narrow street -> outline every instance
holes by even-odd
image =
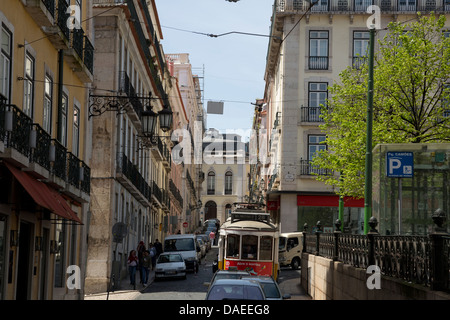
[[[202,260],[199,270],[197,274],[189,272],[186,280],[172,279],[163,280],[151,283],[135,300],[204,300],[207,292],[208,288],[204,283],[210,281],[213,275],[212,270],[212,261],[216,258],[218,247],[213,247]],[[289,268],[283,268],[280,275],[279,284],[282,294],[291,294],[291,300],[310,300],[310,297],[306,295],[300,286],[300,270],[293,270]]]

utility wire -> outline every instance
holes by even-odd
[[[252,36],[267,37],[271,37],[278,38],[277,36],[273,36],[269,35],[254,33],[245,32],[237,31],[232,31],[220,34],[217,34],[207,33],[183,29],[167,26],[161,26],[161,27],[174,30],[191,33],[208,36],[209,37],[215,38],[231,34],[239,34]]]

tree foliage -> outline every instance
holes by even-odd
[[[385,37],[379,40],[375,50],[374,69],[374,88],[372,145],[383,143],[425,143],[450,141],[450,105],[449,101],[450,67],[450,39],[446,37],[445,16],[421,16],[414,22],[407,24],[390,22]],[[349,67],[340,73],[340,81],[329,87],[330,97],[327,107],[323,107],[322,117],[325,123],[319,127],[326,135],[327,150],[321,151],[314,159],[314,165],[324,169],[332,169],[336,174],[328,176],[317,176],[317,179],[334,186],[338,194],[359,197],[364,196],[364,182],[366,135],[368,66],[366,62],[360,69]]]

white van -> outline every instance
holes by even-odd
[[[198,252],[201,250],[196,240],[195,235],[191,234],[178,234],[174,235],[166,236],[164,243],[163,252],[176,252],[181,254],[186,264],[186,268],[198,272],[199,266],[199,256]]]
[[[292,269],[298,269],[300,265],[301,258],[301,254],[303,246],[302,242],[303,240],[303,232],[295,232],[293,233],[281,233],[279,239],[279,262],[280,266],[288,266],[290,265]]]

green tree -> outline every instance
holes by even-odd
[[[373,145],[380,143],[425,143],[450,141],[450,105],[449,101],[450,85],[450,40],[445,32],[445,16],[419,16],[417,20],[409,24],[399,23],[389,23],[385,37],[378,41],[374,62]],[[327,149],[318,153],[313,162],[315,166],[334,171],[335,175],[317,176],[317,179],[334,186],[338,194],[359,197],[364,197],[364,183],[366,132],[368,66],[366,62],[360,69],[349,67],[341,73],[339,83],[334,83],[329,89],[331,96],[327,107],[323,107],[322,117],[325,123],[319,127],[327,136],[326,141]]]

